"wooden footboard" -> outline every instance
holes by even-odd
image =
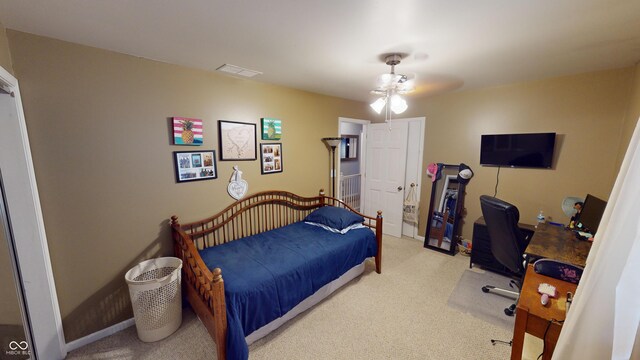
[[[379,210],[376,217],[367,216],[356,211],[338,199],[325,196],[321,189],[319,196],[309,198],[282,191],[268,191],[257,193],[234,203],[219,213],[206,219],[181,225],[175,215],[171,217],[171,224],[175,253],[183,262],[183,289],[190,304],[201,320],[216,343],[218,360],[226,359],[227,319],[222,271],[217,267],[211,272],[204,263],[198,251],[207,247],[214,246],[288,225],[302,220],[315,209],[328,205],[345,208],[364,217],[364,225],[375,231],[378,248],[375,258],[376,272],[381,274],[382,242],[382,214]]]

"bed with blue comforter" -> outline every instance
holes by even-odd
[[[255,235],[200,251],[200,255],[207,266],[211,269],[218,267],[223,271],[225,279],[225,297],[227,308],[228,335],[227,340],[227,359],[247,359],[248,351],[245,336],[287,313],[291,309],[322,287],[340,276],[369,257],[375,256],[377,252],[377,245],[374,233],[368,228],[353,229],[345,234],[331,232],[320,227],[301,222],[297,222],[287,226]]]
[[[361,214],[336,199],[324,196],[322,192],[318,197],[308,198],[281,191],[269,191],[252,195],[231,205],[215,216],[199,221],[181,225],[173,215],[171,223],[176,255],[183,260],[183,277],[187,298],[216,343],[218,359],[248,359],[248,348],[245,337],[282,316],[326,285],[337,279],[370,257],[375,257],[376,271],[381,273],[381,257],[382,217],[380,211],[375,218]]]

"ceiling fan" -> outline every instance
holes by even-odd
[[[385,105],[389,102],[389,109],[396,114],[404,112],[408,107],[406,102],[400,95],[406,94],[412,92],[415,88],[415,77],[409,78],[407,75],[395,73],[395,66],[401,63],[402,58],[402,54],[391,54],[385,57],[385,63],[391,67],[391,73],[379,75],[377,82],[377,87],[370,92],[381,97],[370,105],[377,113],[381,112]]]

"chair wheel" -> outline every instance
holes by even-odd
[[[515,312],[516,308],[516,306],[517,305],[513,304],[509,307],[504,309],[505,314],[508,316],[513,316]]]
[[[490,290],[488,287],[484,286],[483,285],[482,290],[484,293],[488,293]]]
[[[505,307],[504,312],[507,316],[512,316],[514,315],[514,311],[508,308],[506,308]]]

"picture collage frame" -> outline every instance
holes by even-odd
[[[282,143],[261,143],[260,146],[261,170],[261,174],[266,174],[279,173],[283,171]]]
[[[217,167],[215,150],[205,150],[203,151],[174,151],[174,160],[176,181],[179,183],[203,180],[217,179]]]

